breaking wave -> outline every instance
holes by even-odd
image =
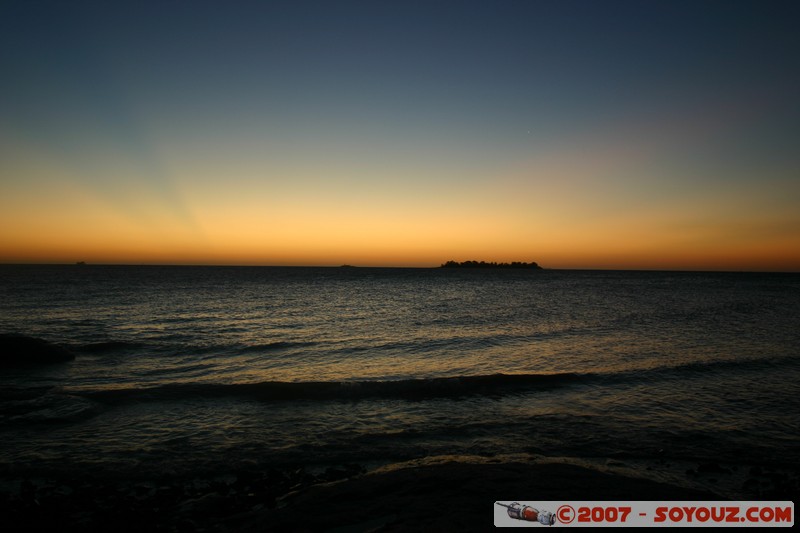
[[[103,403],[125,403],[131,401],[172,401],[190,398],[241,398],[269,402],[274,401],[396,399],[412,401],[439,398],[455,398],[473,396],[498,396],[539,391],[582,384],[603,387],[631,383],[687,378],[699,373],[720,372],[748,372],[762,368],[766,369],[778,366],[800,364],[797,357],[780,357],[738,361],[728,360],[697,362],[618,372],[495,374],[392,380],[330,381],[270,381],[250,383],[173,383],[149,387],[126,387],[88,390],[83,388],[70,392]]]
[[[515,392],[563,386],[583,379],[582,375],[571,373],[556,374],[500,374],[383,381],[295,382],[269,382],[234,384],[192,383],[171,384],[147,388],[123,388],[89,391],[80,391],[76,393],[104,403],[124,403],[128,401],[144,401],[175,400],[190,397],[200,398],[243,397],[263,401],[324,400],[353,400],[375,398],[417,399],[442,398],[476,395],[501,395]]]

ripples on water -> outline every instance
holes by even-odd
[[[485,454],[533,452],[551,455],[736,459],[742,455],[787,464],[799,463],[800,275],[477,270],[160,267],[32,267],[0,266],[0,330],[34,335],[72,348],[78,356],[74,362],[49,368],[1,371],[0,462],[37,467],[67,466],[209,468],[239,462],[287,463],[391,461],[444,453]],[[488,378],[497,373],[528,375],[520,378]]]

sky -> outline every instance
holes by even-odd
[[[436,266],[448,260],[535,261],[548,268],[594,268],[800,271],[800,3],[772,1],[584,0],[236,2],[222,1],[51,2],[6,0],[0,4],[0,262],[415,266]]]

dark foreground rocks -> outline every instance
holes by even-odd
[[[12,491],[0,494],[0,531],[171,531],[249,532],[278,531],[485,531],[493,527],[493,505],[498,500],[720,500],[715,494],[611,474],[569,464],[533,464],[521,463],[475,464],[455,462],[367,473],[357,465],[347,465],[314,475],[303,470],[250,472],[244,471],[222,477],[141,479],[137,480],[84,478],[23,480],[15,483]]]
[[[116,532],[238,531],[236,524],[249,523],[263,514],[270,514],[276,507],[279,499],[289,493],[305,490],[312,486],[363,475],[362,466],[351,464],[328,468],[323,472],[313,474],[302,468],[288,470],[270,469],[255,471],[246,470],[218,475],[141,477],[136,479],[118,477],[111,473],[106,476],[83,474],[77,470],[72,476],[61,472],[58,478],[44,477],[30,477],[10,479],[10,475],[0,476],[0,531]]]
[[[6,367],[34,366],[67,362],[75,359],[74,354],[64,348],[37,338],[16,334],[0,334],[0,368]]]
[[[528,464],[524,463],[472,464],[454,462],[443,464],[371,474],[340,483],[315,486],[293,497],[286,498],[283,506],[268,514],[262,514],[236,526],[242,531],[317,531],[335,529],[346,531],[486,531],[493,529],[494,502],[521,500],[535,501],[616,500],[697,500],[720,499],[712,493],[602,472],[570,464]]]

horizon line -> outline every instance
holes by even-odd
[[[191,267],[200,268],[204,267],[215,268],[338,268],[405,269],[449,270],[440,265],[432,266],[368,265],[341,264],[337,265],[324,264],[314,265],[245,264],[207,263],[93,263],[79,261],[70,263],[62,262],[0,262],[0,266],[35,266],[92,267],[96,266],[107,267]],[[741,273],[764,274],[799,274],[800,270],[759,270],[737,269],[724,270],[716,269],[688,268],[614,268],[592,267],[543,267],[539,264],[541,268],[534,271],[573,271],[596,272],[663,272],[686,273]],[[500,268],[496,269],[486,268],[475,268],[475,270],[507,270]]]

